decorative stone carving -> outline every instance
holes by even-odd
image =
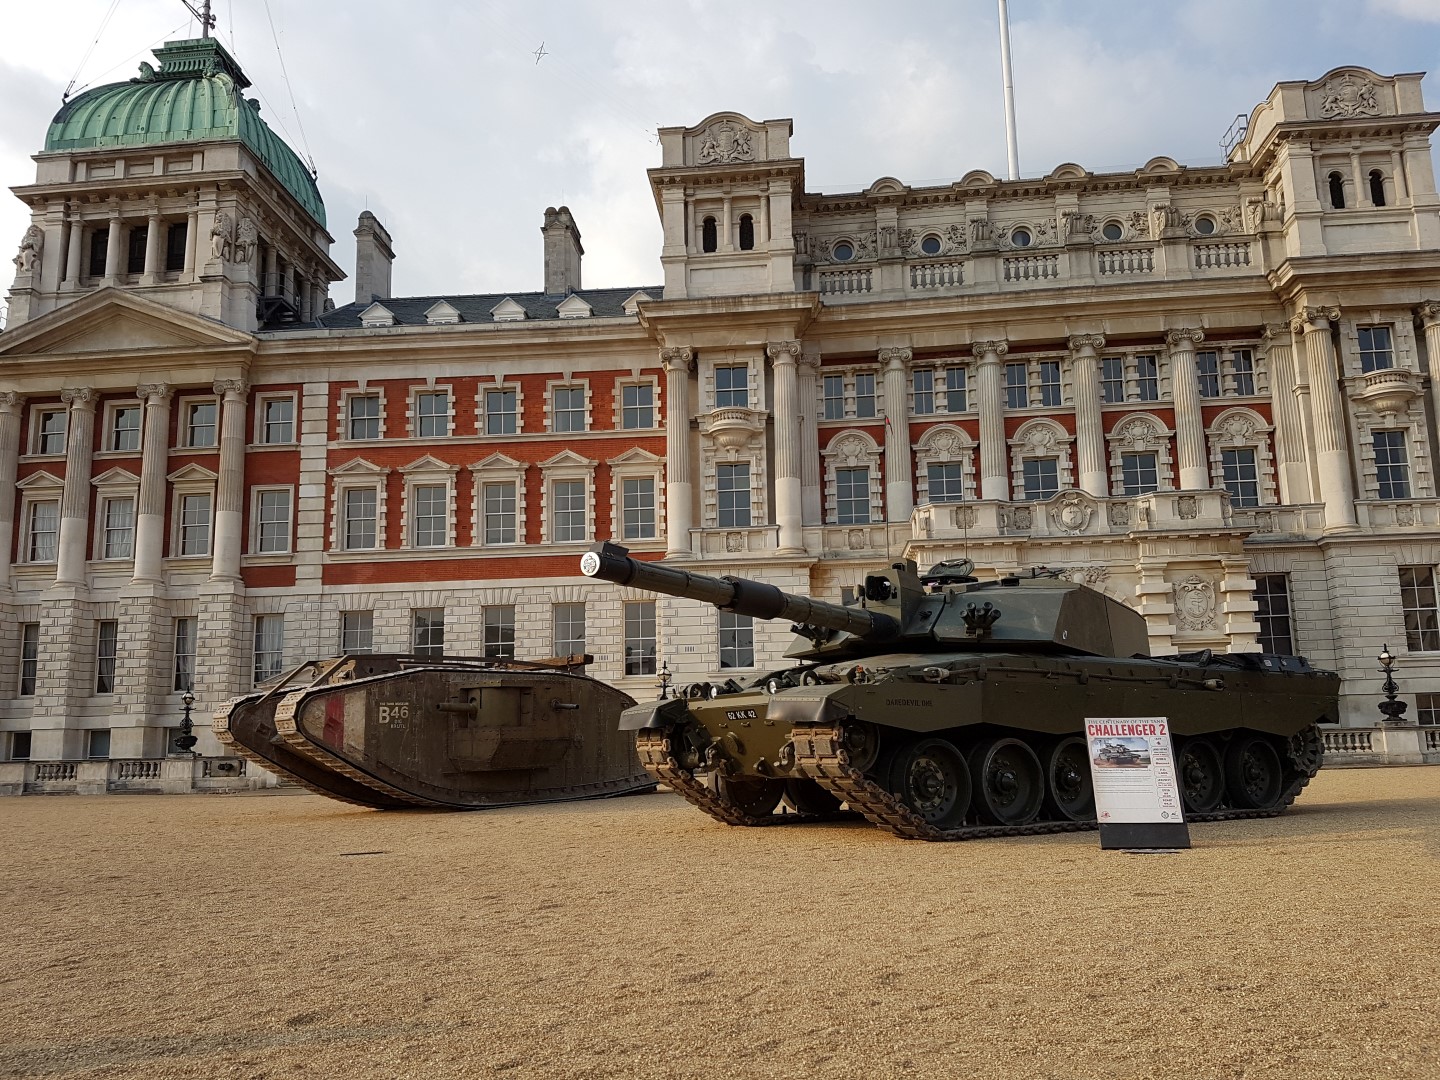
[[[166,401],[173,395],[173,388],[166,383],[151,383],[147,384],[138,384],[137,389],[137,396],[148,402],[152,398],[157,398],[162,402]]]
[[[28,274],[36,271],[39,265],[40,258],[44,243],[44,233],[37,225],[32,224],[27,229],[22,238],[17,255],[12,260],[19,272]]]
[[[1244,218],[1241,206],[1237,205],[1223,209],[1217,215],[1217,220],[1219,224],[1221,234],[1244,232]]]
[[[975,528],[979,517],[974,507],[968,506],[955,506],[954,511],[954,523],[956,527],[965,530]]]
[[[862,550],[866,547],[865,534],[863,530],[859,529],[851,529],[847,531],[847,547],[851,550]]]
[[[1224,417],[1216,427],[1217,432],[1221,434],[1230,441],[1236,443],[1245,443],[1253,441],[1256,437],[1256,425],[1253,416],[1239,412],[1234,412]]]
[[[1094,502],[1078,491],[1070,491],[1062,495],[1049,508],[1049,513],[1052,524],[1065,532],[1079,533],[1087,527],[1095,510]]]
[[[1175,584],[1177,622],[1181,630],[1200,631],[1214,628],[1216,624],[1216,600],[1214,584],[1196,573]]]
[[[1183,342],[1188,341],[1192,343],[1192,347],[1203,342],[1205,336],[1203,330],[1196,328],[1183,328],[1166,331],[1166,341],[1168,349],[1173,351]]]
[[[957,224],[951,224],[944,229],[943,238],[949,248],[955,251],[964,251],[968,244],[968,237],[964,226]]]
[[[1151,221],[1153,232],[1159,236],[1183,234],[1187,223],[1187,218],[1176,208],[1167,203],[1161,203],[1154,206],[1151,213]]]
[[[983,360],[987,355],[992,353],[998,357],[1004,357],[1008,352],[1008,343],[1002,339],[998,341],[978,341],[972,344],[972,353],[977,360]]]
[[[1068,242],[1089,239],[1097,225],[1094,215],[1075,212],[1068,212],[1063,215],[1064,232]]]
[[[1198,518],[1198,499],[1192,495],[1182,495],[1177,498],[1177,514],[1180,519],[1191,520]]]
[[[248,384],[242,379],[223,379],[213,381],[213,392],[222,397],[232,392],[243,396],[248,390]]]
[[[25,399],[23,395],[15,391],[4,391],[0,393],[0,412],[13,412],[19,409]]]
[[[1321,117],[1327,119],[1379,115],[1381,111],[1374,85],[1348,72],[1323,85],[1320,112]]]
[[[236,232],[235,221],[226,210],[218,210],[210,232],[212,259],[223,262],[230,261],[233,257]]]
[[[993,243],[993,231],[987,218],[971,218],[968,223],[971,242],[975,244],[988,244]]]
[[[1409,504],[1402,504],[1396,507],[1396,521],[1398,525],[1405,526],[1413,526],[1416,522],[1414,506]]]
[[[1121,502],[1111,502],[1107,508],[1108,522],[1111,526],[1128,527],[1131,523],[1131,507],[1129,503]]]
[[[737,553],[744,551],[744,538],[742,534],[738,532],[727,532],[725,539],[725,543],[726,551],[730,553]]]
[[[1328,330],[1329,324],[1340,318],[1340,311],[1339,306],[1306,306],[1300,310],[1292,321],[1291,326],[1292,332],[1297,335],[1302,334],[1309,329]]]
[[[752,142],[752,134],[748,128],[726,119],[719,121],[703,131],[700,136],[697,164],[721,164],[753,161],[755,157]]]
[[[1149,216],[1142,210],[1134,210],[1129,217],[1129,231],[1132,239],[1150,239],[1152,232]]]
[[[1097,586],[1109,578],[1109,567],[1104,565],[1093,565],[1089,566],[1072,568],[1069,572],[1069,576],[1073,581],[1091,586]]]
[[[1032,508],[1025,506],[1018,506],[1013,508],[1012,517],[1013,526],[1018,529],[1031,529],[1033,522],[1033,517]]]
[[[1072,353],[1078,353],[1088,348],[1097,352],[1105,347],[1106,340],[1103,335],[1095,334],[1077,334],[1070,336],[1068,340],[1069,348]]]
[[[897,363],[902,366],[907,365],[911,360],[913,353],[912,349],[908,347],[894,347],[892,348],[883,348],[878,351],[878,358],[882,366],[889,366]]]
[[[659,350],[663,369],[667,371],[675,370],[687,372],[693,370],[694,366],[692,349],[688,347],[672,347]]]
[[[83,387],[61,389],[60,398],[66,405],[94,408],[96,396],[93,388]]]
[[[781,357],[788,356],[794,358],[798,358],[801,352],[801,343],[796,340],[770,342],[766,346],[767,356],[774,362]]]
[[[875,455],[875,449],[864,437],[857,434],[849,434],[838,439],[827,448],[827,454],[834,457],[838,467],[853,467],[865,464]]]
[[[952,430],[942,430],[929,440],[929,447],[937,458],[957,459],[968,447],[958,431]]]
[[[238,224],[233,249],[233,261],[239,264],[248,264],[257,252],[258,248],[258,232],[255,223],[249,217],[241,217]]]

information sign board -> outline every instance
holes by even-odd
[[[1167,718],[1163,717],[1085,719],[1087,751],[1091,767],[1102,849],[1169,849],[1190,847],[1188,828],[1185,824]]]

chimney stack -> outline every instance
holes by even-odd
[[[544,287],[546,295],[562,295],[581,289],[581,260],[583,253],[578,229],[568,207],[562,206],[557,209],[553,207],[545,209],[545,223],[542,229],[544,240]]]
[[[370,211],[361,212],[354,234],[356,242],[355,302],[368,305],[372,300],[391,297],[391,275],[394,256],[391,238],[386,229]]]

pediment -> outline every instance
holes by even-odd
[[[93,486],[102,487],[134,486],[139,484],[140,477],[126,469],[116,466],[94,477],[91,482]]]
[[[469,469],[474,472],[487,471],[500,471],[509,472],[526,470],[529,466],[498,451],[485,458],[470,465]]]
[[[622,309],[626,315],[633,315],[637,314],[640,302],[652,302],[655,298],[643,290],[639,290],[632,294],[623,302]]]
[[[398,469],[402,473],[407,474],[423,472],[440,472],[455,473],[459,466],[442,461],[428,454]]]
[[[459,310],[448,302],[442,299],[426,310],[424,314],[429,325],[443,325],[456,324],[462,321]]]
[[[218,478],[218,474],[195,463],[190,463],[168,475],[167,480],[173,483],[214,483]]]
[[[572,294],[559,304],[556,309],[560,318],[589,318],[593,313],[592,306],[577,294]]]
[[[343,464],[327,470],[330,476],[362,476],[373,477],[386,475],[390,470],[361,458],[355,458]]]
[[[62,490],[64,485],[62,479],[44,470],[40,470],[30,474],[23,479],[17,482],[16,487],[23,490]]]
[[[653,465],[662,462],[662,458],[640,447],[634,447],[613,458],[606,463],[612,466],[635,465]]]
[[[377,328],[393,326],[395,322],[395,317],[392,311],[376,301],[361,312],[359,317],[363,328]]]
[[[585,458],[571,450],[567,449],[562,451],[540,464],[541,469],[550,469],[571,466],[591,468],[598,463]]]
[[[220,346],[253,346],[256,339],[250,335],[115,288],[106,288],[24,323],[0,336],[0,357],[13,360],[28,356],[69,356],[79,354],[101,354],[116,355],[151,352],[188,352]]]
[[[507,297],[491,308],[490,313],[494,321],[523,321],[527,316],[525,308],[512,298]]]

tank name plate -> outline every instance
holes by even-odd
[[[410,702],[383,702],[376,705],[379,723],[386,726],[401,727],[409,720],[410,708]]]
[[[886,706],[909,707],[929,707],[934,703],[928,700],[912,698],[887,698],[885,701]]]
[[[1093,736],[1155,736],[1167,734],[1167,725],[1151,723],[1138,723],[1134,724],[1088,724],[1089,734]]]
[[[729,721],[752,719],[758,719],[758,714],[756,709],[736,709],[734,710],[726,710],[725,717]]]

